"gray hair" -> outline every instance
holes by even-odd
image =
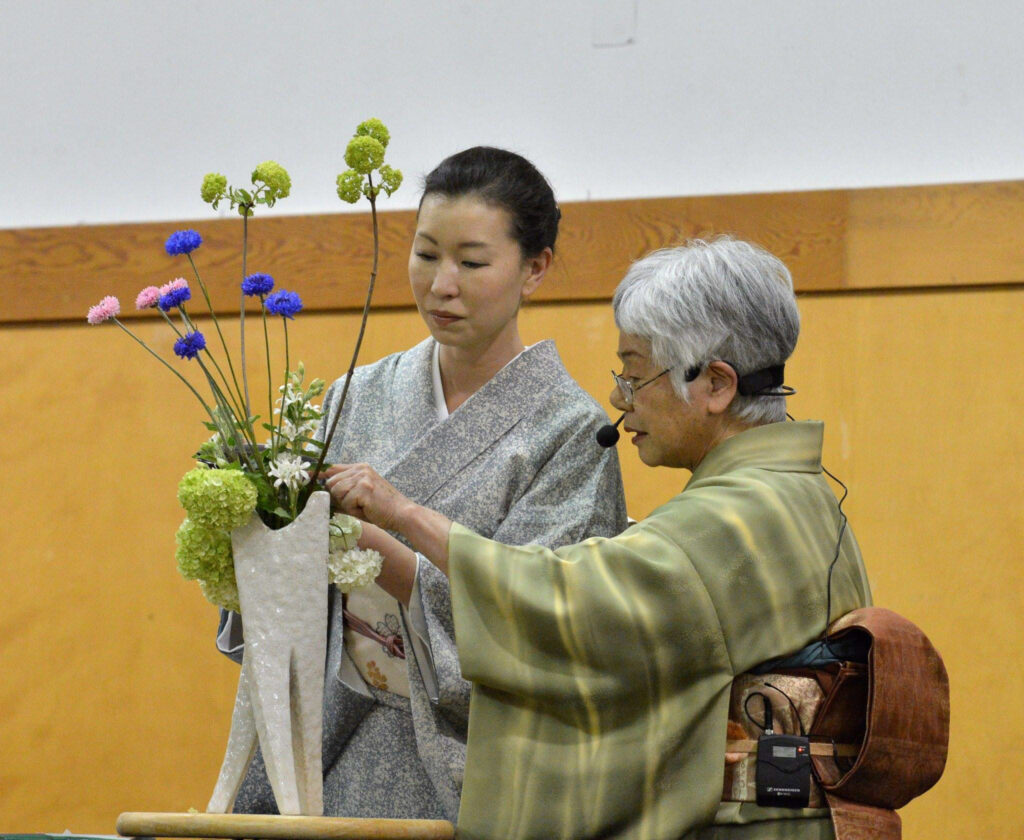
[[[800,325],[790,272],[780,260],[755,244],[724,236],[710,240],[692,240],[683,246],[658,250],[632,264],[613,296],[613,308],[618,329],[649,341],[656,366],[671,369],[670,381],[681,398],[689,402],[689,384],[685,380],[686,369],[720,359],[734,365],[739,376],[786,362],[795,348]],[[728,408],[732,415],[750,424],[763,424],[786,419],[785,396],[744,396],[737,394]]]

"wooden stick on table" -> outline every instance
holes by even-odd
[[[125,812],[117,820],[117,833],[129,837],[248,838],[263,840],[320,840],[324,838],[351,840],[454,840],[454,826],[449,822],[441,820],[368,819],[323,817],[233,814]]]

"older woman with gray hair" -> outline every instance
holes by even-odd
[[[763,663],[800,650],[820,635],[830,619],[871,602],[867,579],[855,540],[821,470],[822,423],[787,421],[783,366],[795,347],[800,324],[789,272],[778,259],[753,244],[723,237],[656,252],[632,265],[613,297],[622,369],[611,397],[644,464],[690,470],[686,488],[620,535],[557,549],[500,545],[404,498],[366,465],[339,465],[329,470],[328,486],[338,507],[368,521],[362,544],[382,551],[388,564],[407,562],[409,549],[385,531],[399,533],[450,578],[458,654],[464,677],[474,683],[459,833],[464,838],[694,837],[821,838],[833,836],[826,810],[770,808],[723,800],[723,767],[732,680]]]

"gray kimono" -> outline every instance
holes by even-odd
[[[433,339],[428,339],[413,348],[356,370],[327,460],[331,463],[368,462],[402,493],[485,536],[513,545],[536,543],[553,548],[590,537],[616,535],[627,525],[617,453],[596,445],[595,433],[608,417],[566,372],[552,341],[543,341],[521,353],[444,421],[438,420],[432,371]],[[365,682],[344,651],[341,594],[332,590],[324,707],[325,814],[342,816],[457,819],[465,759],[470,683],[462,679],[456,651],[448,580],[421,557],[410,610],[400,609],[411,698],[380,691]],[[258,753],[234,805],[237,812],[268,813],[276,810],[261,758]],[[222,619],[218,647],[240,660],[240,621]],[[333,420],[345,378],[333,383],[325,396],[326,422]]]

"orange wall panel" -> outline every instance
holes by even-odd
[[[205,437],[200,411],[187,391],[111,325],[23,326],[0,328],[0,458],[5,470],[0,497],[5,524],[0,536],[0,656],[4,674],[0,684],[0,831],[83,831],[111,833],[119,811],[203,809],[216,779],[229,726],[237,668],[213,649],[216,612],[174,569],[174,532],[183,517],[174,490],[195,446]],[[865,554],[877,602],[904,613],[924,627],[945,657],[952,683],[952,747],[949,766],[938,788],[904,810],[906,838],[1019,836],[1024,826],[1015,796],[1024,761],[1013,745],[1024,738],[1024,678],[1014,664],[1024,656],[1024,424],[1024,330],[1024,288],[820,295],[800,299],[804,332],[786,377],[800,392],[789,402],[793,415],[826,420],[826,463],[851,489],[845,508]],[[570,372],[607,407],[617,337],[607,302],[531,305],[521,315],[527,342],[554,336]],[[303,359],[309,376],[336,377],[346,366],[359,320],[351,314],[304,314],[291,327],[292,359]],[[625,437],[620,446],[631,515],[639,517],[684,486],[685,472],[643,467]],[[375,311],[364,343],[364,362],[411,345],[427,334],[414,310]],[[171,338],[158,322],[135,322],[142,336],[167,355]],[[263,361],[258,349],[250,350],[251,389],[262,394]]]

